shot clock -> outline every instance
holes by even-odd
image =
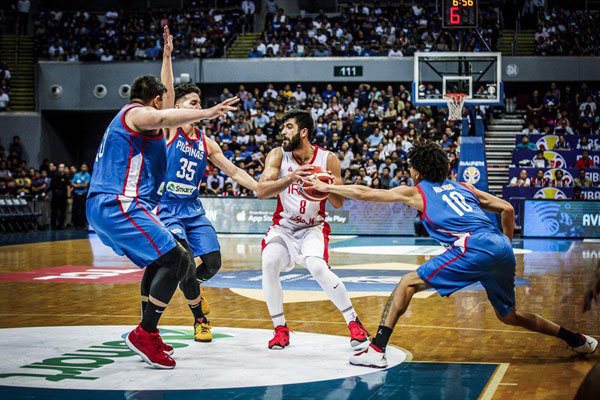
[[[477,15],[478,11],[478,0],[443,0],[443,28],[476,28],[478,21]]]

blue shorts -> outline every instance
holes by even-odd
[[[515,295],[514,286],[516,262],[510,241],[504,234],[489,232],[482,232],[474,234],[466,239],[464,247],[454,246],[442,254],[430,260],[417,269],[419,276],[442,296],[448,296],[454,292],[476,282],[480,282],[485,289],[489,300],[498,313],[502,316],[508,315],[515,308]]]
[[[206,216],[202,205],[199,199],[192,199],[188,200],[174,200],[162,201],[158,207],[158,215],[160,219],[168,228],[172,234],[183,240],[186,240],[191,247],[194,257],[198,257],[208,253],[220,250],[216,232],[213,226]]]
[[[96,194],[86,200],[86,212],[88,221],[104,244],[110,247],[119,255],[125,255],[140,268],[144,268],[177,246],[175,238],[157,216],[151,213],[151,205],[140,199],[112,194]]]

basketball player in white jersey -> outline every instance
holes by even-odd
[[[274,338],[268,343],[269,349],[282,349],[289,344],[289,332],[283,312],[283,293],[279,277],[281,272],[291,271],[296,263],[306,267],[334,304],[342,313],[351,332],[351,345],[356,348],[367,342],[368,333],[359,320],[344,286],[340,279],[330,269],[328,263],[328,237],[331,230],[325,219],[325,207],[328,199],[334,207],[340,208],[345,200],[339,195],[330,195],[322,201],[310,201],[302,197],[298,191],[298,179],[308,176],[312,167],[317,166],[333,175],[336,184],[342,184],[340,160],[332,153],[310,143],[314,128],[314,122],[309,112],[294,109],[284,115],[282,127],[283,147],[273,149],[266,158],[265,169],[259,180],[257,194],[262,199],[277,196],[277,207],[273,217],[273,223],[262,242],[262,252],[263,290],[266,301],[275,329]]]

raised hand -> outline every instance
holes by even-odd
[[[234,106],[234,104],[238,103],[240,99],[236,95],[236,97],[229,98],[221,103],[220,103],[209,109],[212,115],[211,118],[219,117],[225,115],[228,111],[237,111],[237,106]]]
[[[163,57],[167,57],[170,58],[172,53],[173,47],[173,37],[174,36],[170,35],[170,31],[168,25],[164,25],[163,39],[164,43],[163,48]]]

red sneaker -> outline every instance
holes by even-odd
[[[274,349],[278,350],[283,348],[289,345],[290,341],[290,334],[289,336],[290,329],[286,326],[276,326],[274,334],[274,338],[269,341],[268,345],[269,349]]]
[[[348,326],[351,334],[351,346],[356,349],[363,346],[367,342],[368,338],[368,332],[362,324],[357,318],[356,320],[351,322]]]
[[[127,337],[125,341],[129,349],[130,349],[140,356],[144,361],[155,368],[162,369],[171,369],[175,367],[176,363],[170,356],[163,351],[160,344],[161,340],[158,332],[152,333],[145,331],[139,324]]]
[[[161,337],[160,336],[160,331],[157,332],[159,333],[158,338],[159,346],[163,352],[164,352],[170,356],[174,353],[174,348],[171,346],[163,342]]]

